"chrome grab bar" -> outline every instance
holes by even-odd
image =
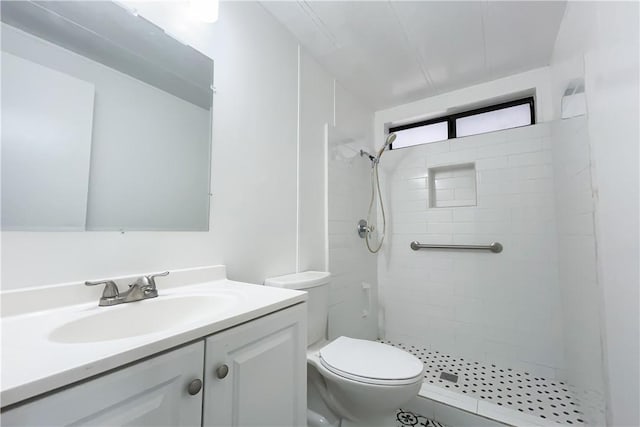
[[[502,252],[503,248],[502,244],[498,242],[494,242],[489,245],[459,245],[437,244],[422,244],[416,241],[412,241],[410,245],[411,249],[415,251],[421,249],[450,249],[473,250],[486,250],[490,251],[494,253],[498,253]]]

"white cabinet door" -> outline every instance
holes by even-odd
[[[205,381],[203,426],[235,426],[239,427],[260,426],[306,426],[306,304],[300,304],[290,308],[247,323],[215,335],[206,339]]]
[[[200,426],[202,410],[202,389],[195,395],[188,394],[188,386],[195,379],[203,380],[204,340],[155,357],[44,397],[2,413],[2,426],[64,426],[71,425],[94,426]]]

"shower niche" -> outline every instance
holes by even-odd
[[[428,168],[428,175],[429,201],[429,208],[450,207],[456,207],[477,206],[477,192],[475,163],[465,163]]]

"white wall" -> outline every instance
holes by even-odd
[[[391,151],[382,162],[388,187],[391,235],[379,259],[379,281],[385,318],[383,332],[386,339],[420,345],[446,354],[523,370],[547,378],[562,378],[564,365],[561,306],[557,278],[556,232],[550,125],[539,125],[444,141]],[[477,205],[468,207],[429,207],[430,198],[439,191],[429,191],[429,168],[473,163],[475,168]],[[412,240],[435,244],[487,244],[496,241],[504,245],[503,253],[431,250],[412,251],[408,245]]]
[[[260,283],[267,277],[295,271],[296,254],[296,211],[297,47],[297,41],[256,3],[221,3],[219,21],[213,25],[205,25],[185,19],[184,3],[140,3],[142,13],[214,59],[216,88],[213,131],[211,228],[209,232],[134,232],[121,234],[116,232],[40,233],[2,232],[2,287],[7,289],[202,265],[227,264],[230,278]]]
[[[567,80],[578,77],[585,79],[592,172],[594,184],[598,279],[602,297],[601,309],[603,314],[605,375],[608,382],[607,423],[618,426],[636,426],[640,424],[639,359],[640,312],[639,303],[639,205],[638,143],[640,136],[638,128],[639,104],[639,5],[635,2],[577,2],[568,4],[555,47],[551,70],[553,85],[553,97],[556,108]]]
[[[334,117],[334,79],[320,67],[309,54],[301,49],[300,64],[300,139],[299,154],[300,158],[299,169],[299,258],[298,271],[313,270],[326,271],[327,256],[326,252],[328,228],[325,208],[327,169],[326,161],[325,124],[333,127]]]

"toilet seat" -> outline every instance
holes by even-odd
[[[322,348],[319,352],[320,363],[328,370],[337,375],[356,381],[370,384],[391,386],[411,384],[422,380],[424,365],[418,358],[404,351],[388,345],[372,341],[356,339],[345,337],[340,337]]]

